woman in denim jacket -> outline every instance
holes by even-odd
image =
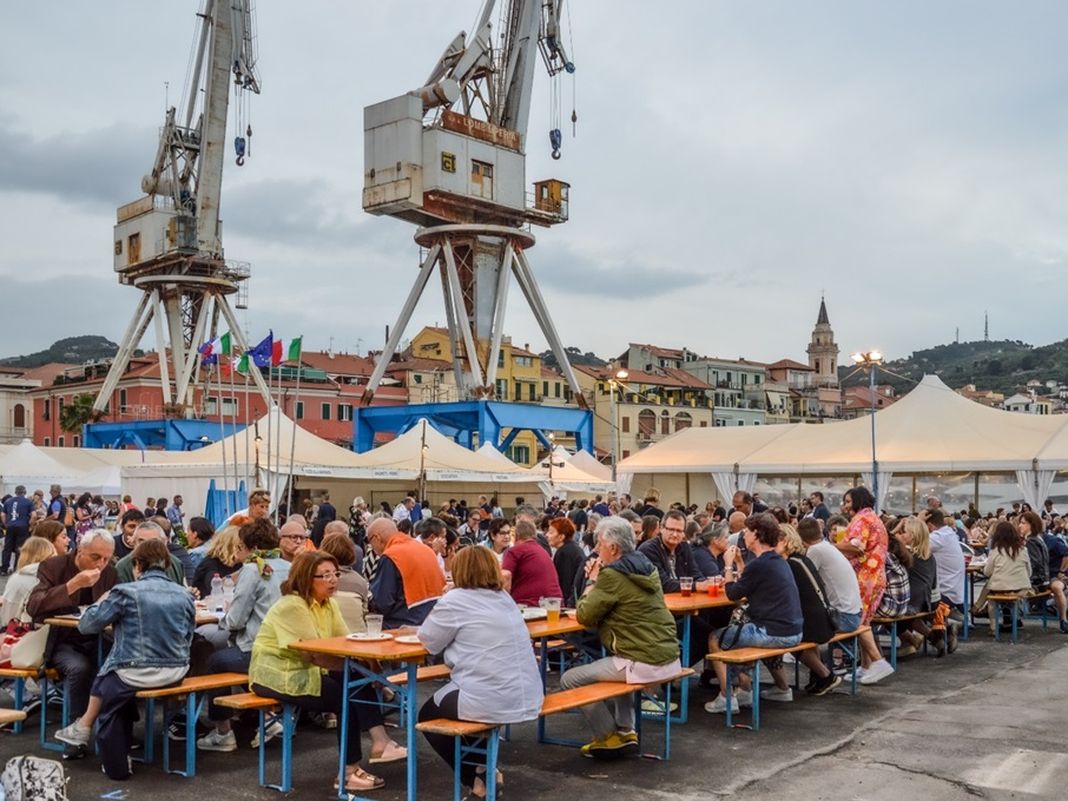
[[[150,539],[138,545],[133,553],[134,582],[117,585],[83,613],[78,628],[84,634],[101,634],[109,625],[113,627],[114,644],[93,685],[91,694],[99,703],[97,738],[104,772],[113,780],[127,779],[131,773],[129,754],[133,723],[136,718],[136,693],[142,689],[164,687],[181,682],[189,668],[190,649],[195,626],[195,609],[193,597],[187,589],[174,583],[166,573],[171,558],[165,542]],[[92,725],[88,715],[70,725],[84,732],[86,742]]]

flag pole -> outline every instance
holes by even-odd
[[[218,375],[218,383],[217,412],[219,417],[220,435],[220,442],[222,447],[223,467],[223,484],[224,502],[223,506],[224,512],[228,518],[230,514],[229,509],[229,478],[226,455],[225,434],[225,418],[223,410],[223,387],[221,371],[221,364],[217,359],[216,364]],[[209,368],[209,392],[210,390],[210,366]]]
[[[290,456],[289,460],[287,508],[292,514],[292,501],[293,497],[295,446],[297,419],[296,409],[300,398],[300,390],[302,346],[303,334],[297,340],[297,373],[293,409]]]
[[[232,350],[226,355],[229,360],[229,379],[233,413],[232,416],[232,429],[231,434],[232,442],[234,479],[234,492],[233,494],[234,506],[232,514],[236,514],[238,507],[237,503],[239,487],[238,451],[237,447],[236,428],[238,413],[238,404],[236,396],[236,389],[233,375],[235,368]],[[247,392],[246,394],[246,409],[247,407]]]
[[[245,449],[245,477],[248,482],[251,468],[250,459],[250,443],[249,439],[250,429],[255,421],[251,419],[246,426]],[[245,395],[246,409],[249,408],[248,394],[249,388],[249,374],[250,368],[248,362],[246,362],[245,383],[244,391]],[[245,359],[245,354],[241,357]]]

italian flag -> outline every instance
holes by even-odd
[[[290,341],[288,348],[283,356],[283,343],[281,339],[273,341],[272,348],[271,365],[276,366],[288,361],[299,361],[302,349],[302,337],[297,337]]]
[[[226,333],[206,343],[199,349],[201,354],[207,359],[216,359],[220,355],[231,355],[231,332]]]

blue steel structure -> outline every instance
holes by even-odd
[[[502,452],[506,451],[519,432],[530,430],[545,449],[552,448],[547,432],[567,432],[574,436],[577,450],[593,451],[593,417],[591,411],[574,408],[496,401],[479,400],[454,402],[359,408],[354,409],[354,426],[353,449],[360,453],[373,449],[375,434],[380,433],[401,434],[413,427],[421,418],[425,418],[440,432],[468,448],[475,447],[475,434],[479,445],[489,442]]]
[[[186,451],[195,450],[245,429],[245,424],[224,424],[203,420],[171,419],[159,419],[124,422],[106,422],[83,425],[82,441],[85,448],[123,448],[129,446],[144,450],[155,449]]]

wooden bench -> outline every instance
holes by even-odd
[[[736,667],[751,664],[755,666],[751,685],[752,689],[752,718],[751,729],[755,731],[760,728],[760,666],[763,661],[814,649],[819,649],[822,644],[814,642],[802,642],[794,646],[775,648],[749,647],[731,649],[708,654],[706,660],[712,662],[721,662],[727,666],[726,682],[728,687],[732,686],[733,673]],[[837,644],[847,650],[852,658],[851,692],[856,695],[857,687],[857,670],[859,663],[859,638],[861,634],[870,631],[871,627],[864,625],[853,631],[836,633],[825,645]],[[731,704],[728,703],[725,716],[726,726],[731,729],[734,725]],[[795,663],[795,673],[794,688],[799,689],[799,665]]]
[[[1000,640],[1000,627],[998,623],[1000,616],[1000,609],[1003,604],[1009,604],[1011,615],[1011,643],[1015,645],[1018,640],[1019,610],[1019,602],[1051,597],[1053,592],[1049,589],[1029,594],[1010,592],[990,592],[986,597],[987,604],[994,604],[994,612],[992,621],[996,640]],[[1047,629],[1047,617],[1044,604],[1043,604],[1041,617],[1043,629]]]
[[[416,678],[417,682],[430,681],[449,678],[451,672],[447,665],[442,664],[421,666],[417,668]],[[408,679],[407,672],[400,672],[388,676],[387,680],[392,683],[404,686]]]
[[[292,740],[296,723],[296,708],[290,704],[283,704],[275,699],[261,697],[252,692],[221,696],[214,699],[215,705],[239,711],[258,711],[258,779],[261,786],[287,793],[292,790]],[[266,779],[266,728],[275,721],[280,721],[282,732],[281,777],[280,784],[269,784]]]
[[[65,747],[61,744],[49,742],[47,738],[47,702],[49,694],[49,685],[57,686],[60,679],[59,672],[52,668],[44,669],[0,668],[0,679],[8,679],[14,681],[14,690],[13,694],[15,711],[24,711],[25,703],[25,684],[27,680],[35,680],[40,682],[40,745],[46,749],[62,751]],[[14,720],[13,733],[18,734],[22,733],[24,717]],[[64,696],[64,703],[62,717],[62,726],[67,724],[68,709]]]
[[[196,723],[203,700],[203,694],[211,690],[223,689],[247,684],[248,676],[242,673],[220,673],[185,678],[180,683],[168,687],[147,689],[137,692],[136,698],[146,701],[144,763],[151,763],[154,756],[154,736],[155,704],[158,699],[163,703],[163,744],[163,767],[166,772],[188,777],[195,777],[196,753]],[[186,765],[185,770],[170,769],[170,739],[166,731],[172,715],[168,714],[169,701],[185,699],[186,731],[185,751]]]
[[[906,614],[894,617],[874,617],[871,622],[871,626],[885,626],[889,628],[890,645],[889,650],[889,662],[893,668],[897,670],[898,630],[898,624],[929,619],[934,615],[934,611],[926,611]]]
[[[417,723],[416,730],[454,738],[455,764],[453,787],[455,801],[460,801],[462,792],[460,776],[460,767],[465,757],[485,754],[487,801],[495,801],[499,734],[498,730],[506,724],[485,723],[441,718]],[[631,695],[636,695],[635,712],[636,730],[640,739],[641,719],[641,699],[642,691],[663,685],[667,687],[667,702],[670,706],[672,682],[689,679],[694,673],[693,669],[685,668],[675,675],[653,685],[641,685],[604,681],[565,690],[561,690],[545,695],[539,717],[539,724],[549,716],[582,708],[588,705]],[[670,736],[671,716],[665,713],[665,759],[670,759]],[[543,737],[543,727],[539,726],[539,742],[575,744]],[[463,738],[483,738],[485,745],[464,743]]]

